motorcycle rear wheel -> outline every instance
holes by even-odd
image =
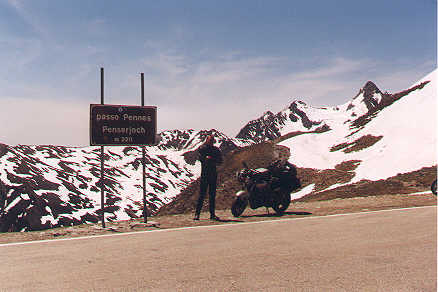
[[[278,215],[282,215],[284,212],[289,206],[291,202],[291,197],[290,193],[285,193],[287,194],[283,194],[279,195],[281,196],[279,200],[275,202],[274,203],[272,207],[277,214]]]
[[[242,199],[238,197],[233,203],[231,209],[232,215],[235,217],[239,217],[244,211],[248,203],[248,201],[244,199]]]
[[[434,180],[431,186],[431,190],[434,195],[437,195],[437,180]]]

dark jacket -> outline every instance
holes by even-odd
[[[216,175],[217,173],[216,166],[222,163],[223,159],[222,160],[222,155],[218,147],[206,144],[204,144],[198,149],[199,155],[199,159],[201,162],[201,176],[210,175]]]

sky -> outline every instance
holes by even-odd
[[[207,0],[203,1],[101,0],[0,0],[0,144],[47,144],[73,146],[89,146],[89,104],[100,103],[100,67],[105,69],[105,104],[140,105],[140,72],[145,74],[145,105],[157,106],[157,131],[177,129],[215,129],[234,137],[244,125],[269,110],[276,113],[298,98],[313,106],[329,106],[342,104],[353,98],[368,80],[372,80],[383,91],[396,92],[406,89],[436,68],[437,56],[437,2],[433,0],[305,1]]]

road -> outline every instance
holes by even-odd
[[[281,220],[157,231],[113,236],[21,244],[0,245],[0,291],[437,291],[437,207],[427,207],[343,215]]]

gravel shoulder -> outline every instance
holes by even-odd
[[[106,228],[102,228],[100,224],[89,224],[38,231],[28,232],[20,232],[0,233],[0,244],[23,242],[41,240],[48,240],[66,238],[90,236],[96,236],[108,234],[166,229],[212,225],[249,222],[269,220],[275,220],[287,218],[302,218],[312,216],[324,216],[328,215],[372,211],[399,208],[405,208],[437,205],[437,197],[429,192],[425,193],[396,195],[385,195],[339,199],[323,201],[301,202],[292,202],[290,206],[283,216],[277,216],[271,208],[267,213],[266,208],[261,208],[254,210],[247,208],[240,218],[233,218],[229,209],[223,210],[217,210],[217,214],[222,220],[218,222],[209,220],[209,216],[208,212],[201,213],[201,220],[197,221],[192,221],[193,215],[191,213],[150,217],[147,223],[143,223],[143,219],[114,222],[106,222]]]

